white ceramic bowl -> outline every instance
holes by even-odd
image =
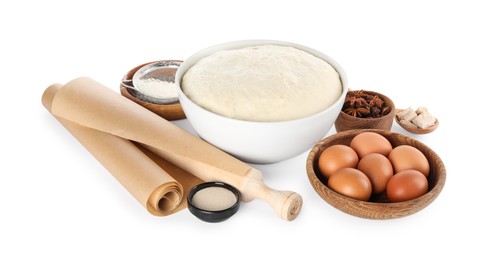
[[[320,52],[302,45],[287,42],[267,40],[247,40],[225,43],[207,48],[196,53],[184,61],[176,72],[175,81],[178,87],[179,99],[187,118],[194,129],[201,138],[225,151],[246,162],[261,164],[275,163],[298,155],[306,151],[325,136],[335,121],[342,107],[347,90],[347,80],[343,69],[333,60],[326,55]],[[327,62],[339,73],[342,84],[342,94],[336,102],[326,109],[315,114],[295,120],[272,122],[260,122],[237,120],[216,114],[201,107],[189,99],[183,92],[180,86],[183,77],[187,70],[202,58],[220,50],[237,49],[252,46],[266,45],[268,44],[290,46],[307,52]]]

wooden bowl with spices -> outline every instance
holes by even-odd
[[[410,137],[401,134],[383,130],[373,129],[359,129],[357,130],[350,130],[338,133],[323,139],[312,148],[308,155],[306,163],[307,176],[312,186],[322,199],[338,210],[354,216],[370,219],[388,219],[404,217],[415,213],[425,208],[436,199],[444,187],[446,179],[446,171],[445,166],[440,157],[430,148],[424,144]],[[391,202],[386,195],[386,191],[372,195],[367,201],[354,199],[339,193],[330,188],[328,180],[320,171],[319,166],[319,158],[324,150],[334,145],[344,145],[349,146],[354,137],[364,132],[371,132],[376,133],[384,137],[389,141],[393,148],[403,145],[409,145],[419,150],[426,158],[430,167],[429,173],[427,177],[428,187],[426,193],[416,198],[399,202]]]
[[[393,124],[395,113],[395,106],[392,100],[385,95],[377,92],[366,90],[349,90],[346,97],[344,104],[335,122],[335,127],[337,132],[355,129],[375,129],[390,130]]]
[[[174,82],[175,74],[179,65],[183,62],[179,60],[161,60],[142,64],[130,70],[122,79],[120,85],[120,93],[125,97],[153,112],[162,117],[168,120],[177,120],[184,119],[185,115],[181,105],[177,98],[172,98],[172,102],[165,104],[156,103],[157,98],[153,99],[150,95],[146,95],[141,92],[134,86],[135,80],[144,77],[149,80],[147,82],[153,84],[156,79],[163,79],[167,83]],[[139,76],[140,73],[144,70],[144,75]],[[173,83],[174,88],[177,86]],[[154,86],[148,86],[152,88]]]

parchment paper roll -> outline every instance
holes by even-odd
[[[271,205],[280,217],[287,220],[292,220],[299,214],[302,204],[302,197],[293,191],[278,191],[270,188],[264,184],[262,174],[257,170],[184,130],[129,100],[89,78],[79,78],[69,82],[55,91],[46,90],[46,93],[55,92],[49,102],[44,102],[45,106],[54,116],[74,123],[78,125],[124,139],[136,142],[157,155],[184,170],[205,181],[220,181],[225,182],[237,188],[241,193],[243,201],[248,201],[258,198]],[[176,197],[177,192],[172,192],[170,196]],[[140,200],[144,201],[145,197]]]
[[[137,145],[126,139],[77,124],[61,118],[56,117],[67,130],[134,196],[151,214],[158,216],[164,216],[178,211],[187,207],[186,197],[190,188],[203,181],[162,159],[144,148]],[[54,98],[59,90],[61,89],[61,85],[57,84],[49,87],[45,92],[42,98],[42,102],[49,112],[51,112],[51,106]]]

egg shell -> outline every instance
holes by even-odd
[[[428,189],[428,182],[425,176],[420,172],[416,170],[405,170],[394,174],[388,183],[386,191],[388,199],[393,202],[401,202],[411,200],[419,197],[427,193]]]
[[[333,173],[340,169],[345,168],[354,168],[357,166],[359,159],[357,154],[351,147],[344,145],[334,145],[329,147],[322,152],[319,158],[318,163],[319,168],[320,172],[325,178],[329,178]]]
[[[394,148],[390,153],[388,157],[393,166],[395,172],[400,172],[406,170],[413,169],[419,171],[425,175],[425,177],[429,177],[430,167],[427,159],[423,153],[415,147],[408,145],[401,145]]]
[[[371,181],[373,194],[381,193],[385,191],[388,182],[393,175],[393,167],[391,163],[388,158],[381,154],[376,153],[372,153],[367,155],[360,160],[358,164],[357,169],[364,173]]]
[[[370,197],[372,193],[372,186],[370,181],[366,175],[360,171],[354,168],[344,168],[337,171],[329,178],[328,183],[329,188],[330,188],[336,192],[348,197],[358,200],[367,201]]]
[[[350,147],[354,149],[360,158],[362,158],[369,154],[374,153],[378,153],[387,156],[391,152],[393,148],[390,142],[383,136],[377,133],[371,132],[364,132],[357,135],[351,140]]]

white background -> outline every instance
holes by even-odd
[[[189,259],[193,257],[221,259],[277,258],[357,259],[441,259],[484,259],[485,206],[484,133],[484,101],[486,46],[485,34],[486,10],[478,1],[405,1],[397,5],[388,1],[249,1],[110,1],[86,1],[3,1],[0,5],[0,67],[2,74],[1,122],[0,197],[0,259],[156,259]],[[307,152],[297,157],[274,165],[256,166],[264,172],[266,183],[273,188],[293,190],[304,196],[304,206],[299,217],[293,222],[281,221],[267,205],[259,201],[243,204],[237,214],[226,222],[211,224],[197,220],[187,210],[167,217],[153,217],[42,107],[40,99],[44,89],[54,82],[65,83],[79,76],[88,76],[118,92],[119,81],[128,70],[142,63],[163,59],[184,59],[200,49],[228,41],[259,38],[294,42],[319,50],[335,59],[345,69],[352,89],[367,89],[385,93],[401,108],[427,106],[440,120],[440,127],[432,134],[414,137],[428,145],[440,155],[447,168],[447,181],[442,193],[430,206],[411,216],[393,220],[367,220],[351,216],[334,209],[319,197],[308,181],[305,169]],[[406,133],[394,125],[392,130]],[[178,123],[187,127],[187,121]]]

